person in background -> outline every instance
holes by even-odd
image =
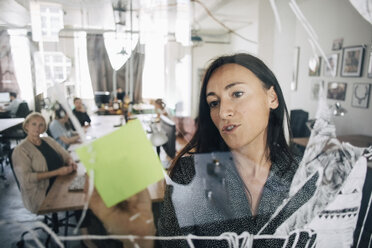
[[[159,120],[161,115],[167,116],[168,118],[172,118],[172,116],[171,112],[166,106],[166,105],[163,100],[159,98],[160,99],[156,99],[154,103],[155,111],[155,112],[157,115],[157,120]]]
[[[38,210],[43,202],[48,191],[53,184],[55,179],[57,176],[70,174],[76,170],[77,166],[66,150],[53,139],[49,137],[40,137],[41,134],[45,132],[47,127],[45,119],[40,113],[34,112],[27,116],[23,124],[23,130],[27,133],[27,137],[15,148],[12,154],[12,159],[15,173],[20,184],[21,193],[23,202],[26,208],[36,214]]]
[[[69,117],[65,111],[62,107],[59,107],[55,112],[55,119],[51,122],[49,126],[49,130],[53,138],[61,145],[66,149],[72,144],[75,144],[80,143],[80,137],[77,135],[71,130],[67,130],[65,125],[69,122]]]
[[[81,99],[77,97],[75,97],[73,101],[74,105],[73,113],[79,121],[80,125],[83,126],[89,126],[91,122],[89,115],[88,115],[84,106]]]
[[[124,98],[126,94],[125,93],[121,87],[117,88],[116,94],[116,98],[118,102],[120,100],[122,103],[124,100]]]
[[[10,117],[15,117],[20,103],[21,103],[21,100],[17,98],[17,93],[15,92],[11,92],[9,93],[10,97],[10,101],[9,105],[6,106],[2,109],[5,111],[9,111]]]

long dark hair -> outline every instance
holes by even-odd
[[[284,115],[286,118],[286,124],[289,131],[289,117],[287,109],[281,89],[277,80],[273,73],[261,60],[254,56],[243,53],[219,57],[212,62],[207,69],[204,76],[200,93],[198,117],[196,119],[196,131],[189,143],[183,148],[173,161],[170,171],[171,176],[174,167],[180,158],[187,153],[206,153],[214,151],[229,151],[229,149],[212,121],[210,114],[210,109],[207,103],[206,96],[206,90],[208,82],[215,70],[226,64],[238,64],[250,70],[256,77],[260,79],[266,89],[268,89],[273,86],[278,98],[279,105],[276,109],[272,109],[270,112],[267,137],[266,146],[271,162],[275,162],[284,155],[289,162],[293,160],[290,150],[285,138],[284,129]]]

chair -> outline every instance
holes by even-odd
[[[68,221],[70,217],[75,216],[74,212],[71,216],[66,210],[66,215],[63,219],[58,219],[58,214],[56,213],[52,213],[51,216],[45,215],[44,216],[44,220],[42,221],[56,233],[58,233],[59,226],[64,226],[65,228],[65,235],[67,235],[67,228],[70,227],[75,227],[75,225],[69,224]],[[20,184],[16,175],[12,161],[12,156],[11,158],[14,149],[11,149],[9,153],[9,157],[8,157],[11,170],[18,188],[20,192],[21,191]],[[25,235],[29,233],[29,231],[26,231],[21,234],[21,239],[17,242],[16,246],[20,248],[20,247],[24,247],[25,242],[24,239]],[[47,238],[45,242],[45,247],[48,247],[49,242],[51,237],[49,233],[46,234],[48,234]],[[35,227],[37,228],[33,228],[34,231],[39,230],[45,231],[44,229],[40,227]]]
[[[176,151],[176,126],[174,122],[166,116],[162,115],[160,117],[160,121],[161,129],[166,135],[168,139],[167,142],[162,145],[164,147],[163,148],[168,156],[173,159],[175,157]]]
[[[307,123],[309,114],[305,111],[300,109],[290,110],[290,125],[293,138],[300,137],[308,137],[310,136],[310,132],[306,124]]]
[[[2,133],[2,138],[9,141],[11,140],[15,140],[18,145],[18,143],[19,141],[25,138],[26,138],[27,134],[24,131],[22,125],[22,123],[19,124],[8,129]]]
[[[5,175],[4,166],[4,162],[6,166],[7,162],[8,164],[8,154],[10,150],[10,142],[1,138],[0,139],[0,165],[1,167],[0,180],[3,180],[6,187],[10,185],[9,184]]]
[[[17,110],[15,114],[16,118],[25,118],[31,111],[29,109],[27,102],[21,102],[19,105]]]
[[[307,137],[311,136],[310,135],[310,130],[308,126],[309,124],[308,116],[309,114],[305,111],[300,109],[290,110],[290,125],[292,136],[292,138]],[[292,143],[291,142],[290,148],[292,152],[293,153],[302,156],[305,150],[305,147]]]

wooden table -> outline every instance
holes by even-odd
[[[23,123],[24,119],[25,118],[3,118],[1,119],[0,120],[0,132],[2,132],[6,130],[19,124]]]
[[[81,191],[79,192],[72,192],[68,190],[68,188],[74,178],[78,174],[74,173],[69,175],[57,177],[53,185],[47,195],[43,203],[38,212],[38,214],[44,214],[56,212],[67,211],[79,210],[83,209],[86,195],[86,193]],[[165,185],[164,180],[162,180],[147,187],[148,188],[152,202],[161,202],[164,197]]]
[[[81,191],[79,192],[72,192],[68,190],[68,188],[74,178],[78,174],[74,173],[69,175],[57,177],[38,212],[38,214],[45,214],[54,212],[67,211],[79,210],[83,208],[85,200],[85,193]]]
[[[367,147],[372,146],[372,136],[360,135],[341,135],[343,136],[339,136],[336,138],[342,142],[347,142],[355,146],[360,147]],[[306,147],[309,140],[309,137],[304,137],[306,138],[293,138],[292,141],[293,143]]]

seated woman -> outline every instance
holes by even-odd
[[[48,137],[41,138],[40,135],[46,131],[46,122],[44,118],[41,114],[35,112],[28,115],[23,124],[23,130],[27,133],[27,137],[15,148],[12,157],[15,173],[20,184],[23,203],[27,209],[34,213],[36,213],[43,202],[48,191],[53,184],[56,177],[60,175],[66,175],[76,170],[77,165],[69,155],[70,154],[54,140]]]
[[[52,121],[49,126],[49,130],[54,139],[61,145],[66,149],[72,144],[76,144],[80,142],[80,137],[77,135],[71,130],[67,130],[66,126],[65,126],[69,121],[69,117],[63,108],[60,107],[60,108],[55,111],[55,120]]]
[[[77,97],[75,97],[73,102],[75,107],[73,110],[73,112],[77,119],[78,119],[81,126],[89,126],[91,122],[89,115],[88,115],[84,106],[81,99]]]

